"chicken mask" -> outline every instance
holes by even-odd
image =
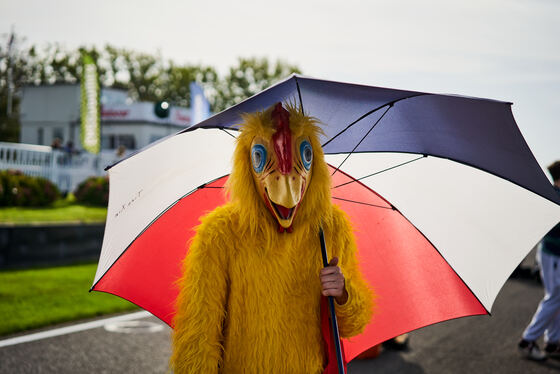
[[[273,132],[270,136],[255,136],[251,142],[250,156],[255,186],[265,205],[278,223],[278,232],[292,232],[293,221],[307,189],[312,175],[313,157],[313,150],[309,137],[303,134],[294,134],[290,126],[290,114],[279,102],[270,113],[271,124]]]

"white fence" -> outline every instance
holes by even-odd
[[[72,192],[80,182],[91,176],[100,176],[105,175],[104,168],[109,165],[119,160],[114,151],[106,151],[102,152],[98,155],[94,155],[86,152],[76,153],[72,153],[61,150],[55,150],[48,146],[44,146],[18,143],[10,143],[0,142],[0,169],[12,169],[19,170],[27,175],[34,176],[40,176],[48,179],[55,183],[62,192]]]

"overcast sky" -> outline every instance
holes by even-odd
[[[13,25],[17,34],[26,37],[25,45],[57,42],[69,48],[85,45],[113,45],[150,53],[157,53],[178,63],[199,63],[216,67],[222,73],[235,63],[238,57],[263,56],[297,64],[304,74],[320,78],[438,93],[450,93],[491,98],[514,102],[513,111],[520,128],[540,164],[544,167],[560,157],[560,122],[557,115],[560,105],[560,0],[477,0],[465,1],[435,0],[413,1],[307,1],[190,1],[100,0],[94,1],[62,0],[56,1],[22,0],[14,1],[0,0],[0,33],[8,33]]]

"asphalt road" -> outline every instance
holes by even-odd
[[[516,344],[522,331],[530,319],[543,293],[541,286],[534,281],[513,279],[508,281],[496,300],[492,316],[469,317],[445,322],[412,332],[409,350],[400,352],[385,350],[375,359],[350,362],[348,373],[352,374],[365,373],[508,373],[557,373],[560,369],[560,360],[549,360],[544,363],[537,363],[520,358],[516,350]],[[170,352],[170,329],[154,317],[140,319],[140,326],[112,325],[45,339],[0,348],[0,373],[168,373],[168,359]]]

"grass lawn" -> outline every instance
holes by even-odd
[[[68,198],[57,201],[52,206],[39,208],[17,207],[4,207],[0,208],[0,224],[29,224],[52,223],[75,222],[89,223],[104,222],[107,214],[107,207],[95,207],[75,204],[72,194]]]
[[[24,330],[36,328],[52,324],[111,313],[137,309],[135,305],[115,296],[98,292],[88,292],[91,287],[97,265],[93,264],[78,265],[28,270],[0,271],[0,336]]]

